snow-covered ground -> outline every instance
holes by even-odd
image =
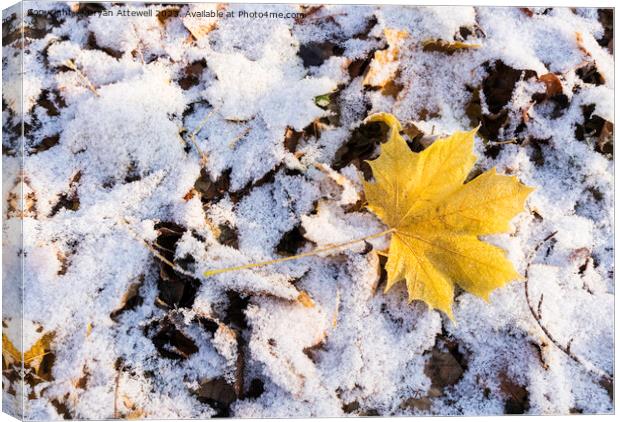
[[[119,10],[154,11],[153,16],[106,16],[97,6],[26,2],[26,8],[49,11],[48,15],[26,17],[23,88],[25,166],[19,174],[20,108],[18,18],[5,20],[3,34],[3,339],[25,352],[38,345],[45,349],[43,357],[27,364],[24,392],[18,388],[15,367],[3,361],[3,410],[12,411],[26,395],[26,418],[199,418],[212,416],[261,417],[367,415],[549,413],[608,413],[614,409],[608,385],[558,349],[540,328],[527,305],[523,281],[496,290],[488,302],[459,290],[454,305],[455,322],[420,303],[408,304],[404,285],[385,293],[384,260],[374,252],[388,246],[385,239],[319,256],[204,278],[203,271],[285,256],[379,232],[383,226],[363,205],[364,160],[378,156],[382,127],[361,124],[372,112],[391,112],[400,119],[413,149],[424,147],[439,136],[481,125],[476,141],[478,173],[494,166],[536,188],[509,233],[486,239],[504,248],[520,273],[529,275],[529,296],[546,330],[573,355],[608,373],[613,373],[614,268],[613,263],[613,55],[608,12],[594,9],[543,8],[214,5],[170,6],[105,6],[115,15]],[[238,18],[240,10],[306,14],[281,18]],[[15,238],[23,216],[24,251]],[[21,258],[24,268],[24,298],[19,296]],[[215,18],[191,16],[200,11],[225,14]],[[23,187],[25,210],[17,205]],[[19,325],[22,298],[24,326]]]

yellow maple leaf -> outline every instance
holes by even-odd
[[[368,117],[367,122],[385,122],[390,128],[388,141],[382,145],[380,157],[369,162],[375,182],[363,182],[369,209],[381,219],[392,231],[386,268],[388,278],[386,292],[399,281],[405,279],[410,301],[422,300],[431,307],[443,311],[451,318],[455,282],[467,291],[487,300],[492,290],[520,277],[502,249],[481,241],[478,236],[508,231],[510,220],[523,209],[526,198],[533,189],[520,183],[516,178],[497,174],[494,168],[464,184],[476,161],[473,151],[475,130],[467,132],[457,132],[448,138],[437,140],[420,154],[412,152],[400,134],[401,125],[393,115],[381,113]]]

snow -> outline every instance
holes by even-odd
[[[17,83],[19,50],[16,43],[3,47],[3,225],[4,335],[25,352],[46,333],[53,333],[51,378],[11,395],[4,375],[3,409],[15,412],[24,393],[27,419],[59,418],[106,419],[115,417],[206,418],[220,414],[222,398],[202,397],[210,382],[221,379],[247,392],[226,405],[224,414],[235,417],[292,417],[366,415],[503,415],[509,395],[507,383],[527,390],[526,414],[612,413],[613,401],[597,380],[551,344],[530,313],[521,281],[492,292],[489,302],[459,291],[454,303],[455,322],[420,303],[409,303],[402,282],[385,294],[381,257],[390,239],[381,237],[301,259],[204,277],[203,272],[275,259],[369,236],[386,229],[364,206],[361,160],[377,156],[380,146],[347,145],[367,152],[360,160],[335,165],[339,152],[368,115],[387,110],[425,133],[421,143],[479,124],[467,114],[474,90],[478,89],[482,113],[490,119],[488,83],[498,61],[522,73],[502,106],[508,120],[492,139],[476,138],[477,170],[496,168],[536,188],[523,213],[513,220],[510,233],[484,239],[503,248],[520,273],[528,275],[529,294],[544,324],[559,342],[601,370],[614,373],[613,159],[596,150],[596,135],[580,140],[575,132],[587,123],[583,107],[593,106],[592,114],[613,124],[614,58],[599,41],[605,33],[595,9],[532,9],[532,17],[518,8],[460,7],[322,6],[304,19],[198,19],[181,14],[217,8],[193,3],[163,23],[153,17],[65,16],[56,23],[47,20],[47,34],[30,40],[24,55],[23,95]],[[364,74],[351,69],[388,47],[385,31],[405,31],[397,60],[386,68],[399,89],[395,94],[364,86]],[[160,259],[164,256],[173,263],[196,283],[189,304],[166,303],[162,295],[171,271]],[[453,354],[452,344],[464,363],[458,380],[440,388],[428,369],[437,353]],[[568,103],[559,109],[537,77],[557,73]],[[301,47],[323,43],[340,47],[314,65],[304,65]],[[422,48],[425,40],[461,41],[481,46],[448,54]],[[18,123],[22,100],[28,126],[23,176],[14,128]],[[297,5],[254,5],[252,11],[301,12]],[[593,63],[602,81],[584,81],[578,69]],[[37,8],[67,12],[67,3],[36,3]],[[179,83],[197,63],[196,81],[188,87]],[[171,246],[163,237],[167,226],[180,231]],[[329,105],[318,107],[315,98],[331,93]],[[240,12],[248,7],[230,4],[216,10]],[[22,261],[25,269],[23,295],[17,278]],[[27,210],[16,209],[22,186]],[[110,4],[112,12],[128,8]],[[263,391],[251,390],[258,380]]]

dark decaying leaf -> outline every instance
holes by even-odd
[[[516,84],[522,77],[526,80],[536,75],[533,70],[523,70],[515,69],[505,64],[500,59],[492,65],[484,64],[489,69],[489,73],[482,83],[482,88],[487,105],[491,113],[499,113],[509,102]]]
[[[336,171],[352,163],[364,172],[364,175],[369,177],[371,173],[368,164],[364,161],[373,158],[378,145],[386,140],[386,136],[389,129],[387,125],[381,122],[371,122],[362,124],[353,130],[348,140],[337,150],[332,166]]]
[[[423,411],[428,411],[432,404],[432,399],[442,396],[445,389],[458,383],[462,377],[467,367],[467,361],[465,356],[459,349],[458,343],[445,335],[439,335],[428,359],[424,371],[431,381],[431,388],[424,394],[417,394],[409,398],[401,403],[401,408],[408,408]]]
[[[163,304],[170,308],[189,307],[193,305],[197,290],[200,284],[199,280],[176,271],[167,264],[163,262],[159,262],[160,269],[157,283],[159,292],[158,297],[158,303]],[[160,222],[155,225],[155,228],[159,233],[154,245],[158,252],[170,262],[175,262],[175,258],[176,244],[186,230],[184,227],[172,222]],[[176,261],[180,267],[194,259],[186,256],[184,261]]]
[[[304,67],[320,66],[328,59],[333,56],[341,56],[344,52],[344,48],[330,41],[326,41],[321,43],[313,42],[300,45],[298,53],[302,60]]]
[[[56,134],[49,136],[43,138],[40,143],[33,147],[30,153],[33,154],[39,153],[47,150],[59,144],[60,138],[60,134]]]
[[[202,60],[197,61],[190,64],[183,69],[181,78],[178,81],[179,85],[183,90],[187,90],[200,83],[200,78],[204,70],[207,66],[206,60],[202,59]]]
[[[584,119],[583,124],[577,124],[575,130],[575,137],[579,140],[589,143],[596,151],[610,158],[613,158],[613,123],[607,121],[594,113],[595,109],[595,104],[581,106]]]
[[[212,181],[205,169],[202,169],[199,177],[194,184],[194,188],[201,196],[201,200],[203,203],[214,202],[220,199],[229,191],[230,183],[230,171],[223,173],[216,181]]]
[[[248,389],[245,393],[244,398],[251,399],[255,399],[261,396],[264,392],[264,382],[257,378],[253,378],[250,382]]]
[[[58,201],[51,209],[49,217],[52,217],[58,213],[62,209],[66,209],[72,211],[77,211],[80,206],[80,200],[77,191],[77,187],[81,178],[81,171],[77,171],[71,179],[69,183],[69,187],[67,191],[60,194]]]
[[[281,239],[276,248],[277,254],[288,256],[296,254],[299,249],[305,244],[306,240],[304,237],[305,230],[299,225],[284,234]]]
[[[527,118],[527,110],[523,110],[520,120],[515,122],[510,121],[508,105],[512,97],[515,86],[520,79],[527,80],[537,75],[533,70],[519,70],[508,66],[500,60],[493,63],[486,62],[482,65],[487,69],[487,74],[480,87],[469,87],[468,89],[472,94],[470,101],[466,107],[466,113],[474,127],[480,124],[479,134],[484,138],[493,142],[515,136],[517,133],[504,133],[504,129],[510,126],[516,127],[515,132],[523,129]],[[483,113],[482,101],[484,100],[489,113]]]
[[[449,347],[444,343],[446,350],[443,350],[437,345],[432,349],[430,357],[425,368],[425,373],[431,380],[432,388],[436,388],[441,390],[448,386],[455,385],[461,378],[466,368],[466,364],[462,354],[460,354],[456,345]]]
[[[218,242],[224,245],[237,249],[239,248],[238,231],[235,227],[233,227],[228,223],[224,224],[220,224],[218,227],[218,233],[217,238]]]
[[[145,278],[143,273],[134,280],[129,286],[122,298],[119,306],[115,310],[110,313],[110,317],[113,321],[117,322],[121,314],[129,310],[135,309],[135,308],[143,303],[143,298],[139,294],[139,290],[143,283]]]
[[[234,387],[225,379],[220,377],[204,381],[195,393],[197,398],[200,402],[205,403],[212,407],[217,412],[215,416],[218,417],[226,417],[230,416],[230,406],[238,397]]]
[[[600,73],[594,61],[589,61],[584,64],[575,70],[576,74],[583,82],[590,84],[597,85],[601,85],[605,84],[605,79]]]
[[[117,59],[121,58],[123,55],[123,51],[113,49],[109,47],[105,47],[99,44],[94,33],[89,33],[87,42],[85,48],[88,50],[100,50]]]
[[[221,319],[226,325],[238,331],[242,331],[248,327],[245,312],[249,303],[249,298],[241,295],[240,293],[233,291],[227,291],[228,304]]]
[[[286,129],[284,141],[284,145],[287,150],[292,153],[295,153],[299,141],[303,135],[303,132],[299,132],[289,127]]]
[[[504,414],[524,414],[529,408],[529,393],[523,386],[513,380],[505,373],[500,373],[500,390],[506,397],[504,408]]]
[[[198,348],[192,339],[182,332],[170,318],[166,315],[162,320],[154,321],[145,328],[145,334],[150,337],[154,345],[161,356],[165,358],[177,360],[186,359],[194,353],[198,352]]]
[[[600,45],[608,49],[608,51],[613,55],[614,23],[614,8],[599,8],[598,11],[598,17],[599,21],[603,27],[604,31],[603,36],[599,39],[597,41]]]

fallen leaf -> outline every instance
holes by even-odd
[[[530,8],[522,7],[518,9],[520,10],[529,17],[533,17],[534,15],[534,13]]]
[[[307,292],[303,291],[299,294],[299,295],[297,299],[299,303],[301,303],[304,307],[311,308],[315,306],[314,302]]]
[[[546,93],[547,97],[552,97],[556,95],[561,94],[563,90],[562,88],[562,84],[558,76],[552,73],[548,73],[539,77],[539,81],[544,83],[546,87]]]
[[[331,95],[332,94],[329,93],[321,95],[315,97],[314,100],[315,104],[319,107],[323,108],[324,109],[328,107],[331,101]]]
[[[448,55],[452,55],[456,52],[465,50],[481,48],[481,44],[471,44],[458,41],[451,42],[443,40],[427,40],[422,42],[423,51],[428,52],[439,52],[444,53]]]
[[[3,332],[2,337],[2,350],[3,362],[5,366],[14,365],[12,364],[20,363],[22,359],[20,351],[16,348],[6,335]]]
[[[216,410],[219,416],[223,416],[228,415],[230,405],[238,398],[233,385],[225,379],[220,377],[203,381],[196,393],[198,400],[208,404]]]
[[[613,131],[614,127],[613,123],[605,120],[601,129],[600,134],[596,142],[596,151],[597,151],[603,154],[608,154],[613,156]]]
[[[591,57],[591,53],[589,51],[585,46],[584,39],[583,41],[583,36],[580,32],[576,32],[575,34],[575,38],[578,49],[587,57]]]
[[[400,53],[400,47],[403,41],[408,35],[407,31],[400,31],[388,28],[383,31],[388,44],[388,48],[384,50],[376,51],[373,59],[363,80],[363,85],[379,88],[384,88],[388,83],[394,79],[398,70],[398,61]]]
[[[50,347],[54,334],[52,333],[46,333],[35,342],[30,348],[30,349],[23,353],[23,363],[26,368],[30,368],[38,375],[40,371],[40,367],[44,357],[51,351]],[[3,357],[4,365],[21,365],[22,361],[22,354],[13,344],[7,336],[4,333],[2,337]]]
[[[369,162],[375,182],[363,182],[369,209],[379,217],[392,231],[386,268],[388,277],[386,291],[400,280],[406,280],[410,301],[421,300],[453,318],[452,307],[455,282],[467,291],[487,300],[492,290],[520,277],[502,249],[479,240],[478,236],[508,231],[510,220],[523,210],[525,200],[533,189],[520,183],[516,178],[497,174],[494,168],[463,184],[477,160],[473,152],[475,129],[468,132],[457,132],[446,139],[439,139],[421,153],[412,152],[400,134],[401,125],[394,116],[386,113],[378,113],[366,120],[386,123],[390,128],[388,140],[382,147],[380,157]]]
[[[206,36],[218,26],[218,18],[209,16],[202,16],[203,13],[210,12],[215,12],[221,9],[216,3],[211,5],[208,5],[206,10],[199,10],[196,6],[192,7],[182,20],[185,27],[196,40],[200,40]],[[217,13],[214,14],[217,16]]]
[[[526,388],[513,380],[504,372],[499,374],[500,384],[500,390],[506,397],[506,401],[504,407],[505,414],[524,414],[529,408],[529,393]]]
[[[160,24],[165,25],[167,20],[174,17],[178,17],[179,15],[179,8],[173,7],[169,8],[166,8],[161,10],[157,13],[157,17]]]

